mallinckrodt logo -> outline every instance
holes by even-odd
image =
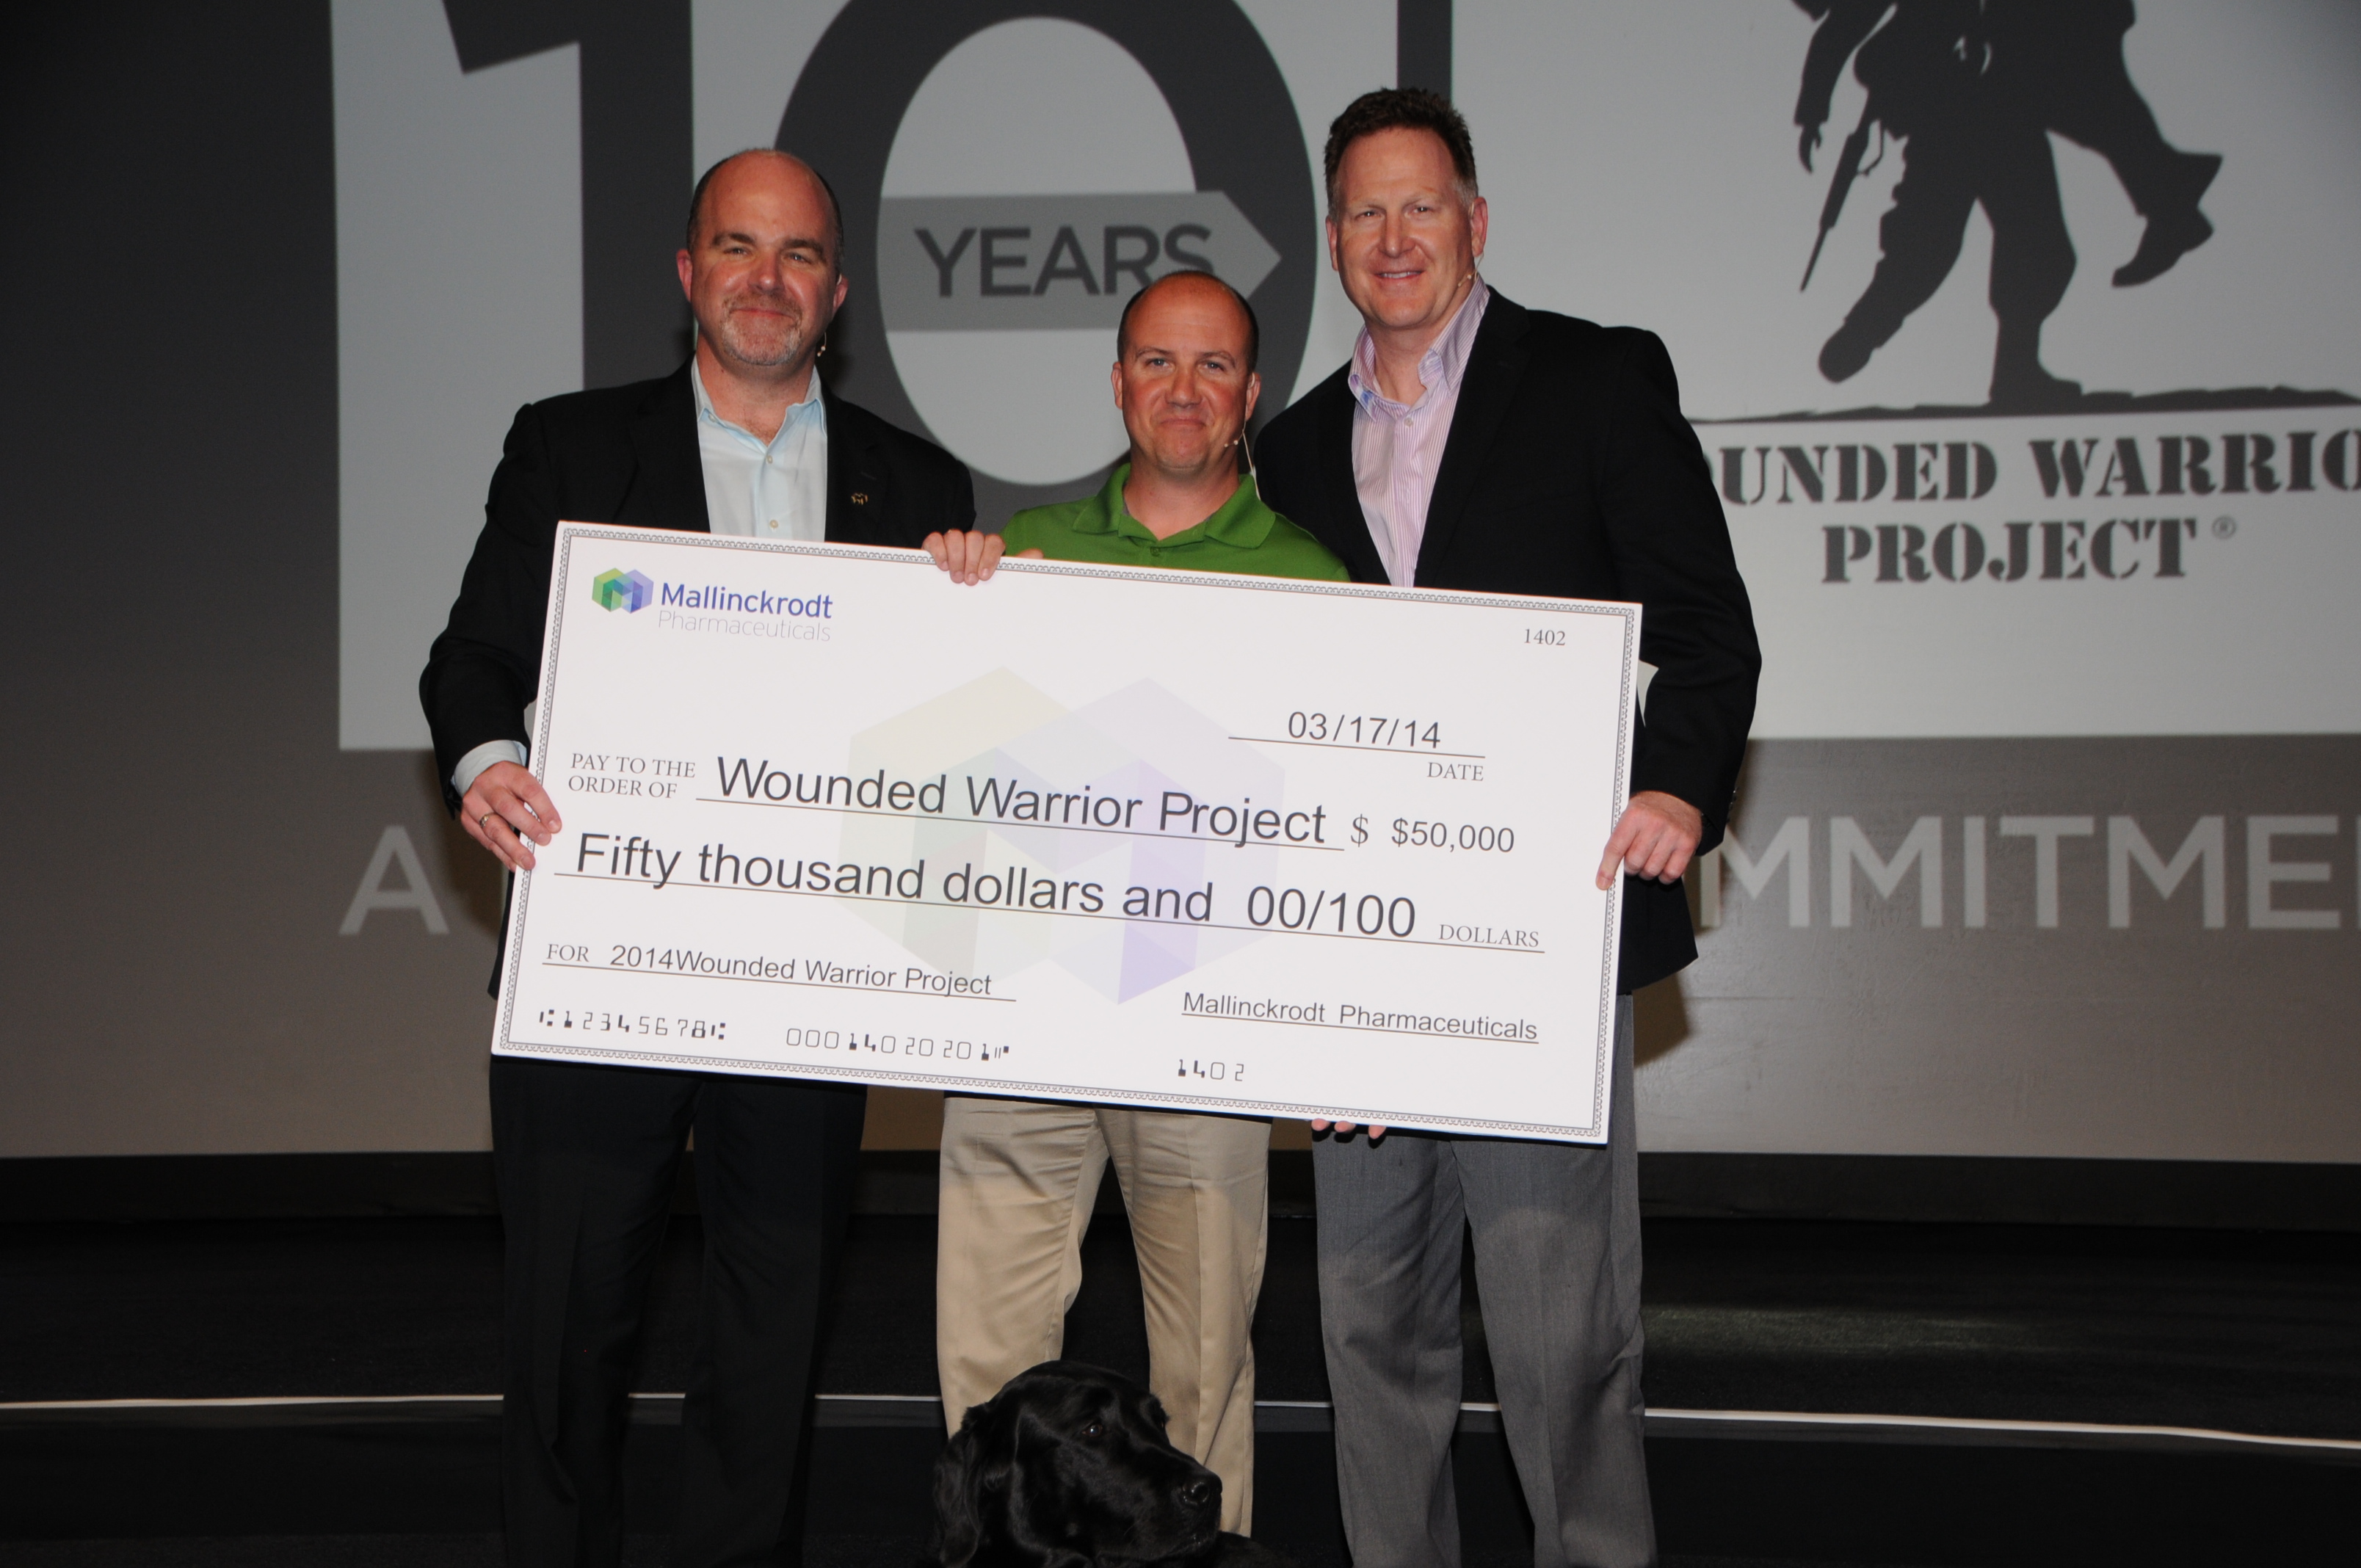
[[[641,572],[612,569],[598,576],[592,584],[594,600],[603,609],[609,610],[620,609],[630,612],[636,612],[647,607],[654,598],[654,583]]]

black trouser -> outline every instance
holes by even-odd
[[[802,1447],[808,1431],[819,1321],[843,1245],[862,1124],[865,1090],[792,1080],[493,1058],[490,1076],[496,1171],[506,1235],[502,1464],[508,1563],[514,1568],[611,1568],[622,1544],[622,1453],[641,1319],[686,1135],[693,1129],[705,1244],[699,1329],[683,1415],[681,1505],[672,1562],[686,1568],[800,1561]]]

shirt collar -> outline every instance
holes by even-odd
[[[1399,415],[1428,402],[1443,389],[1456,391],[1490,294],[1481,278],[1422,357],[1419,372],[1423,389],[1416,404],[1400,404],[1384,396],[1377,379],[1373,337],[1365,324],[1356,340],[1348,378],[1349,389],[1364,411]]]
[[[748,430],[719,415],[703,382],[700,365],[693,356],[689,364],[694,404],[700,422],[743,436],[758,444],[764,444]],[[815,363],[808,378],[806,396],[788,409],[774,444],[800,421],[811,417],[813,411],[822,408],[823,390],[821,379]]]
[[[1276,514],[1261,502],[1253,475],[1242,475],[1235,489],[1223,506],[1202,522],[1161,540],[1129,514],[1124,499],[1124,490],[1132,465],[1118,464],[1104,488],[1072,525],[1080,532],[1119,535],[1169,547],[1210,539],[1241,549],[1257,548],[1267,539]]]

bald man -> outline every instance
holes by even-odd
[[[641,1317],[686,1140],[693,1129],[705,1251],[700,1323],[683,1416],[675,1565],[800,1562],[799,1446],[808,1420],[818,1322],[845,1231],[865,1105],[862,1089],[785,1080],[495,1057],[489,1066],[495,1167],[506,1237],[502,1494],[511,1568],[610,1568],[622,1550],[622,1449]],[[832,394],[814,369],[829,322],[846,297],[840,216],[827,184],[799,159],[758,149],[723,159],[697,182],[676,270],[697,327],[693,357],[667,378],[548,399],[519,411],[490,487],[485,527],[420,685],[448,802],[477,842],[505,869],[528,869],[562,824],[557,807],[527,767],[525,707],[535,696],[555,522],[568,519],[788,540],[917,547],[928,535],[972,526],[972,484],[955,458]]]
[[[1080,1249],[1104,1168],[1113,1161],[1133,1227],[1148,1328],[1151,1387],[1168,1412],[1171,1442],[1214,1471],[1223,1483],[1222,1528],[1251,1530],[1255,1374],[1249,1332],[1266,1255],[1268,1120],[958,1095],[946,1098],[939,1171],[938,1354],[946,1419],[955,1432],[968,1407],[990,1398],[1011,1376],[1060,1354],[1064,1317],[1082,1284]],[[1250,305],[1224,281],[1200,271],[1159,278],[1133,298],[1120,323],[1111,387],[1129,435],[1129,455],[1094,496],[1018,512],[1000,538],[970,532],[926,542],[939,565],[964,583],[988,578],[1002,553],[1126,565],[1348,581],[1345,565],[1307,532],[1269,510],[1239,464],[1246,426],[1258,398],[1257,324]]]

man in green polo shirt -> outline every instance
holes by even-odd
[[[939,1170],[938,1352],[945,1414],[951,1429],[1017,1372],[1060,1354],[1064,1317],[1081,1285],[1080,1246],[1106,1163],[1115,1163],[1140,1262],[1150,1352],[1150,1386],[1169,1414],[1169,1438],[1222,1478],[1224,1530],[1251,1530],[1255,1374],[1249,1333],[1265,1258],[1268,1123],[1247,1118],[954,1095],[946,1097]],[[1001,537],[962,531],[928,536],[925,546],[960,583],[987,580],[1005,550],[1033,558],[1349,581],[1347,568],[1312,536],[1261,503],[1252,477],[1239,473],[1238,450],[1258,394],[1257,323],[1244,298],[1211,274],[1183,271],[1157,280],[1133,298],[1119,324],[1112,388],[1130,438],[1129,455],[1095,496],[1018,512]]]
[[[1249,305],[1227,285],[1206,272],[1174,272],[1135,295],[1119,325],[1112,389],[1130,437],[1130,454],[1094,496],[1018,511],[1000,535],[956,532],[928,536],[926,548],[962,584],[988,578],[1004,552],[1023,557],[1347,581],[1347,568],[1312,536],[1261,502],[1252,475],[1240,475],[1235,455],[1261,389],[1253,365],[1259,334]]]

